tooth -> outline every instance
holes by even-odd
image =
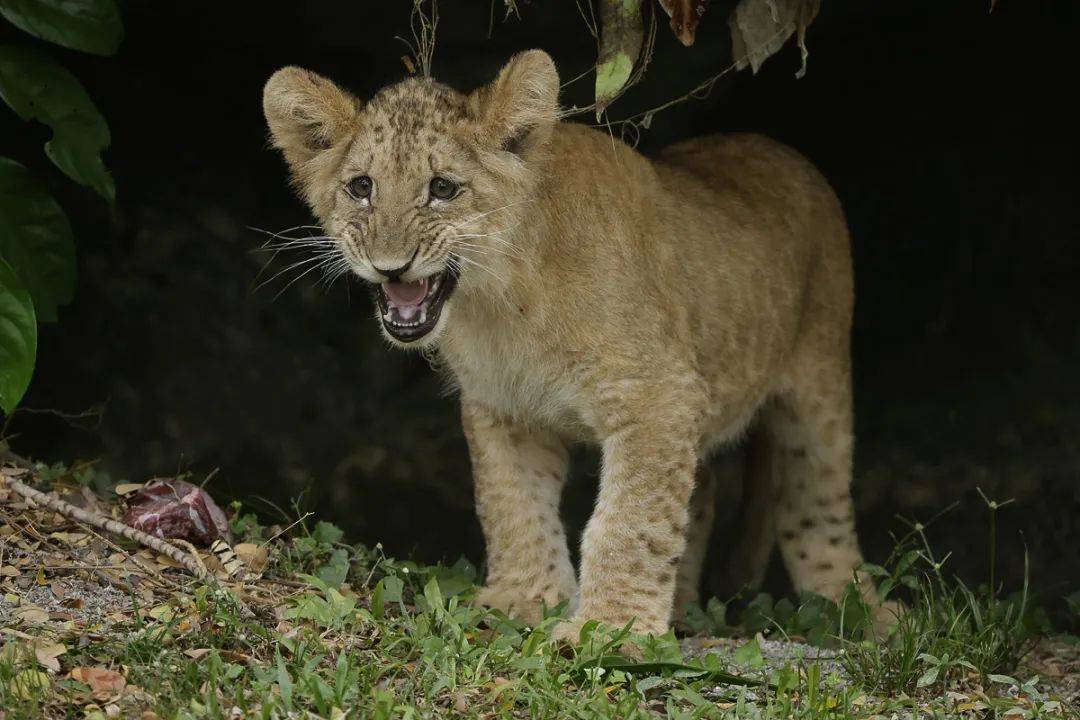
[[[425,323],[427,320],[427,307],[422,305],[420,313],[420,319],[418,323],[419,324]]]

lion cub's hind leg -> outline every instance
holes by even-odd
[[[847,363],[803,363],[795,377],[795,386],[769,407],[766,418],[773,447],[772,462],[778,480],[777,534],[783,558],[796,591],[817,593],[836,600],[853,576],[853,571],[862,561],[855,528],[851,491],[853,438],[850,377]]]
[[[695,478],[695,485],[690,502],[690,516],[687,533],[686,548],[680,561],[676,579],[676,588],[672,616],[672,622],[677,623],[683,622],[688,604],[700,601],[700,585],[702,569],[706,555],[715,515],[715,474],[706,462],[702,461],[698,466]]]

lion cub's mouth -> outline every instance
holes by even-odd
[[[376,298],[384,328],[396,340],[407,343],[420,339],[432,331],[438,322],[444,304],[456,286],[458,276],[449,269],[438,274],[413,282],[386,282],[376,286]]]

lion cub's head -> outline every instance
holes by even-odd
[[[558,76],[551,58],[542,51],[529,51],[513,57],[492,84],[465,95],[428,79],[410,79],[383,89],[366,103],[317,74],[295,67],[282,68],[269,79],[264,90],[264,110],[274,145],[283,151],[295,184],[353,271],[373,285],[383,331],[396,343],[423,345],[434,341],[449,320],[452,295],[456,292],[498,292],[510,256],[517,252],[512,233],[533,200],[546,157],[546,149],[557,114]]]

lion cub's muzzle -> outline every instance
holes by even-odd
[[[453,270],[447,269],[440,273],[416,281],[404,282],[386,282],[375,286],[375,296],[384,328],[389,335],[400,342],[407,343],[421,339],[435,328],[445,303],[456,286],[458,277]]]

